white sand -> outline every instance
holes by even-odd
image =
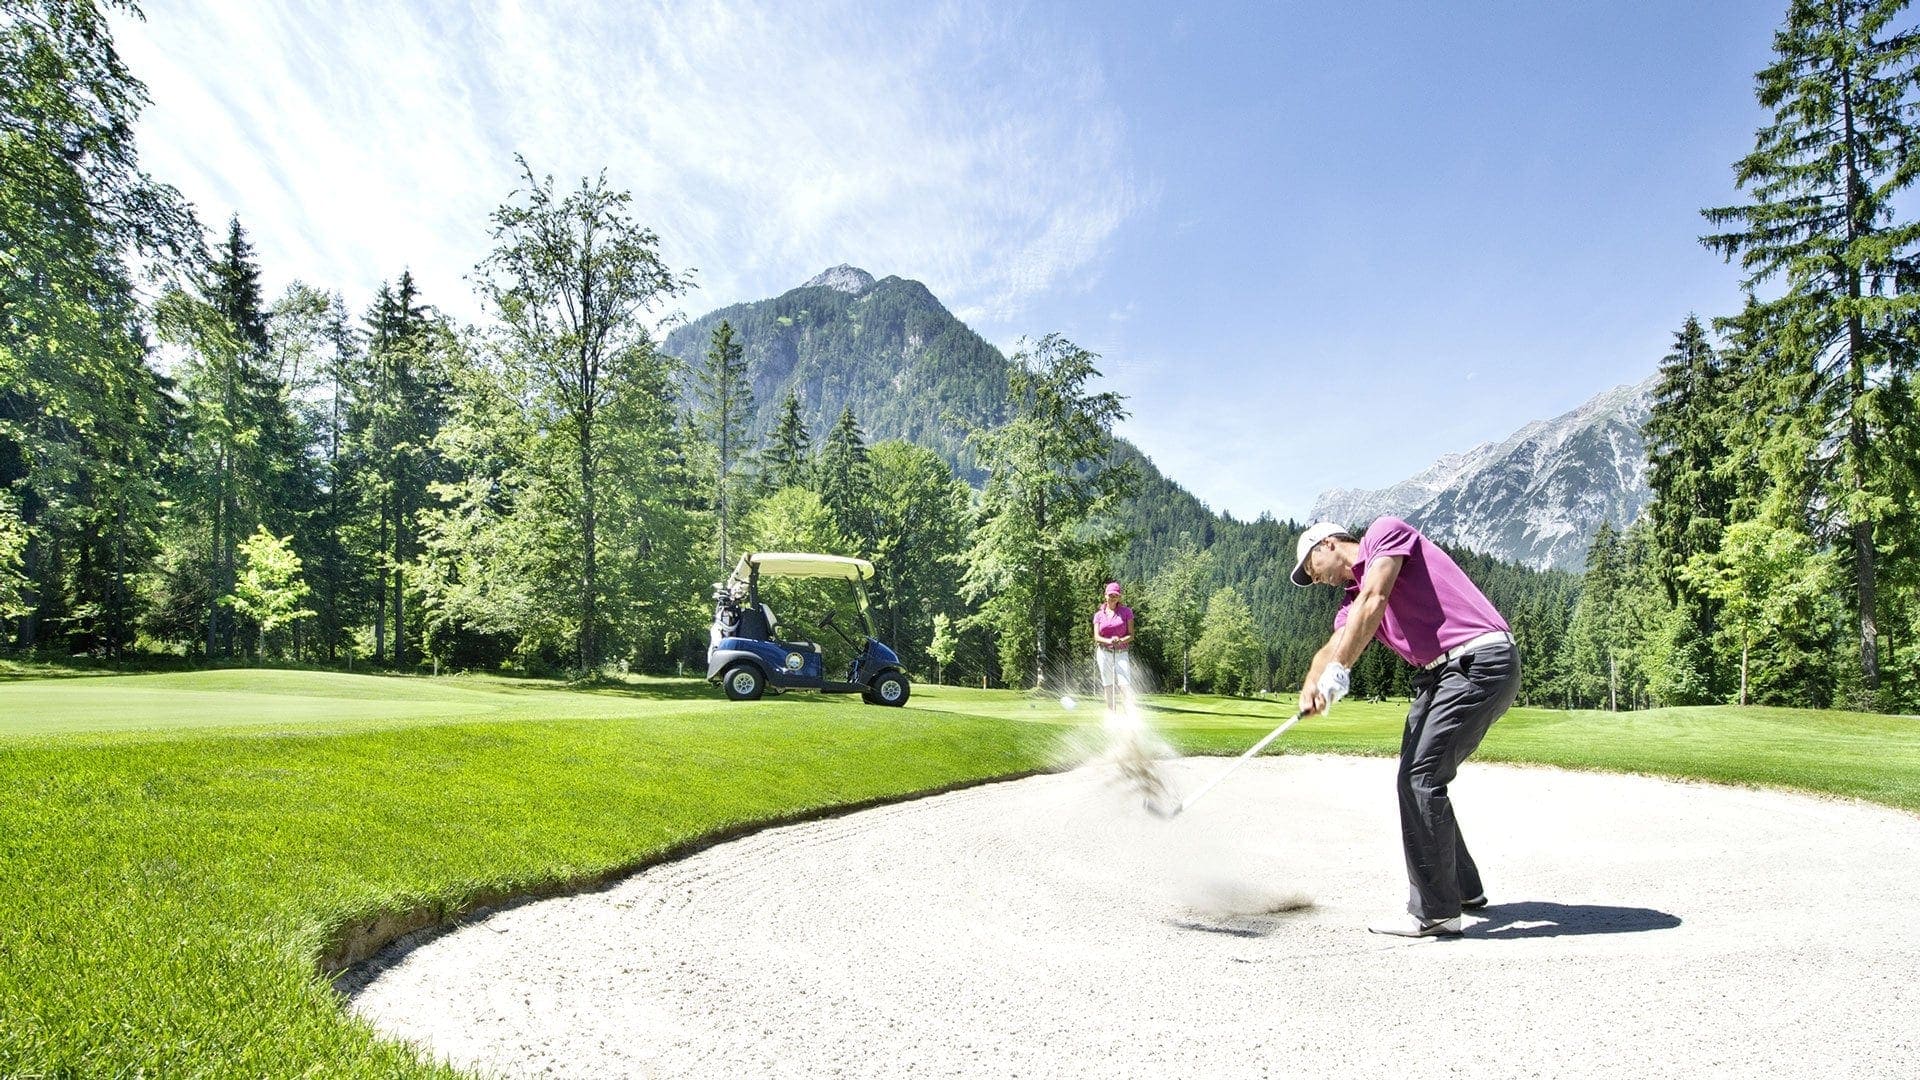
[[[1105,768],[1027,779],[762,833],[640,874],[602,893],[525,904],[380,958],[355,977],[351,1010],[384,1033],[482,1073],[515,1076],[1400,1076],[1920,1076],[1920,817],[1844,801],[1646,779],[1468,764],[1453,794],[1494,902],[1457,941],[1409,941],[1366,934],[1364,924],[1405,904],[1390,760],[1289,756],[1255,760],[1173,823],[1148,818]],[[1215,758],[1172,765],[1175,791],[1188,790],[1226,762]]]

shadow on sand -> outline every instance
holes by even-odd
[[[1652,909],[1601,905],[1573,905],[1542,901],[1493,904],[1479,913],[1486,920],[1468,926],[1469,938],[1516,939],[1627,933],[1669,929],[1679,926],[1683,920],[1674,915]]]

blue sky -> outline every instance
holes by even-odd
[[[698,270],[687,314],[777,294],[837,262],[920,280],[997,345],[1057,330],[1093,350],[1133,413],[1120,430],[1215,509],[1300,518],[1324,488],[1390,485],[1433,462],[1651,373],[1683,318],[1736,309],[1740,275],[1697,244],[1701,207],[1737,201],[1730,170],[1764,120],[1751,91],[1785,2],[1115,4],[580,2],[243,4],[149,0],[144,24],[116,17],[117,41],[155,99],[138,132],[145,167],[181,188],[211,224],[237,211],[256,239],[269,288],[300,278],[363,305],[380,282],[410,266],[431,302],[464,319],[480,314],[463,275],[486,252],[486,213],[513,188],[515,151],[565,181],[604,167],[661,237],[669,264]]]

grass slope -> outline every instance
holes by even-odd
[[[345,928],[394,911],[456,912],[479,900],[593,879],[722,830],[1046,766],[1069,725],[1097,723],[1097,714],[1012,692],[920,687],[906,711],[806,695],[732,705],[695,680],[664,680],[590,691],[493,678],[425,679],[237,670],[0,682],[0,930],[0,1076],[428,1076],[440,1071],[346,1017],[314,964]],[[1920,724],[1909,718],[1715,707],[1617,715],[1516,709],[1494,729],[1479,757],[1808,788],[1920,810]],[[1153,699],[1152,720],[1183,751],[1238,753],[1291,712],[1291,703],[1198,697]],[[1344,703],[1329,716],[1301,722],[1279,745],[1284,751],[1394,752],[1405,705]]]
[[[0,765],[0,1020],[0,1076],[433,1076],[436,1071],[347,1018],[313,965],[341,926],[422,907],[454,912],[473,899],[595,877],[717,830],[1033,768],[1045,760],[1055,738],[1049,727],[946,712],[895,711],[815,697],[732,705],[685,683],[638,691],[586,693],[464,680],[372,680],[307,673],[216,673],[0,685]],[[175,730],[128,729],[146,709],[164,710]]]

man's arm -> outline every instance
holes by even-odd
[[[1353,604],[1343,636],[1336,631],[1332,644],[1338,645],[1332,660],[1350,668],[1374,637],[1385,614],[1388,599],[1404,560],[1403,556],[1382,557],[1368,564],[1366,578]]]
[[[1303,684],[1300,699],[1300,711],[1311,716],[1324,711],[1329,704],[1317,686],[1328,665],[1335,663],[1350,668],[1374,637],[1384,616],[1388,597],[1397,579],[1404,556],[1380,557],[1368,564],[1366,577],[1351,607],[1346,625],[1336,631],[1315,655]]]

